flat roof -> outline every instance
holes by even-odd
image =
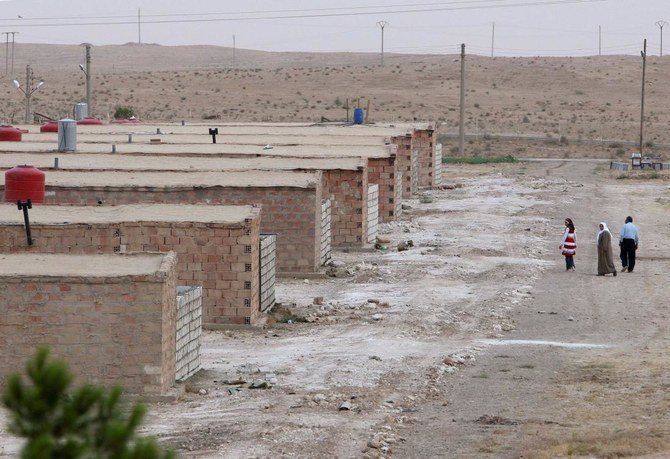
[[[270,149],[266,149],[262,146],[256,145],[194,144],[151,144],[148,137],[143,142],[123,143],[115,144],[116,154],[129,154],[189,156],[268,156],[321,158],[340,157],[360,157],[364,158],[389,157],[393,154],[391,146],[384,145],[372,146],[368,145],[358,146],[326,145],[312,146],[308,145],[274,146]],[[57,153],[57,141],[52,143],[34,142],[0,142],[0,152],[51,153]],[[78,143],[76,147],[78,153],[112,153],[112,143],[102,143]]]
[[[294,146],[298,145],[315,147],[324,146],[381,146],[391,142],[390,137],[382,135],[366,136],[332,135],[328,134],[316,135],[295,135],[291,134],[279,135],[260,133],[236,134],[221,134],[216,137],[217,145],[253,145],[262,147],[266,145],[283,146]],[[200,127],[197,132],[187,133],[163,130],[158,134],[154,131],[141,131],[133,133],[132,138],[134,143],[148,143],[152,139],[160,139],[162,144],[199,145],[212,144],[212,137],[208,133],[208,128]],[[94,143],[128,143],[128,133],[111,132],[91,133],[77,131],[77,144]],[[57,133],[34,133],[23,135],[22,141],[32,143],[46,143],[57,144]]]
[[[112,206],[71,206],[43,205],[37,204],[30,211],[30,223],[36,225],[90,224],[101,223],[143,222],[195,222],[228,224],[244,222],[248,218],[253,219],[258,217],[259,209],[251,206],[186,205],[154,204],[143,204]],[[0,205],[0,224],[24,225],[23,213],[17,209],[16,205]]]
[[[46,177],[46,186],[79,187],[149,187],[164,188],[221,187],[249,188],[254,187],[272,188],[277,187],[306,188],[315,188],[320,182],[321,172],[263,171],[213,172],[140,172],[121,171],[111,172],[90,171],[84,172],[50,171]],[[0,183],[4,185],[4,174],[0,174]]]
[[[50,254],[24,253],[26,254],[0,254],[0,276],[25,277],[39,276],[44,277],[70,277],[74,276],[87,278],[104,277],[112,277],[142,275],[152,275],[159,272],[165,255],[161,254],[105,255],[84,255]]]
[[[105,154],[57,153],[0,153],[0,169],[8,169],[21,164],[28,164],[40,168],[54,168],[54,158],[58,158],[60,169],[91,170],[153,170],[176,171],[233,171],[266,170],[357,170],[366,166],[366,160],[358,157],[344,158],[302,158],[288,157],[222,158],[218,157],[208,158],[198,157],[144,156]]]
[[[140,133],[155,134],[159,128],[162,132],[170,132],[184,134],[194,134],[207,133],[209,128],[218,128],[220,135],[302,135],[367,136],[391,136],[404,135],[415,130],[433,130],[437,127],[432,122],[394,123],[371,123],[363,125],[356,125],[348,123],[260,123],[224,122],[213,120],[206,122],[188,122],[183,126],[179,123],[149,123],[127,124],[81,125],[77,126],[78,133],[102,134],[113,133]],[[39,128],[34,125],[15,126],[32,132],[39,132]]]

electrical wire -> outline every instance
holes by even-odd
[[[430,8],[414,8],[410,6],[405,9],[386,10],[332,13],[292,14],[261,16],[257,17],[251,16],[232,18],[172,19],[166,20],[161,19],[149,20],[125,21],[91,22],[74,22],[54,23],[20,24],[21,27],[48,27],[81,26],[128,25],[133,25],[139,22],[143,24],[161,24],[194,23],[248,21],[263,20],[294,19],[303,19],[307,18],[314,19],[332,17],[341,17],[364,16],[387,14],[397,14],[452,11],[511,8],[519,8],[537,6],[606,2],[610,0],[550,0],[544,1],[534,0],[532,1],[518,2],[506,4],[501,4]],[[488,4],[492,1],[501,1],[499,0],[489,0]]]

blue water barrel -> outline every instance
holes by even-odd
[[[354,124],[363,124],[364,120],[364,112],[363,108],[355,108],[353,114],[353,120]]]

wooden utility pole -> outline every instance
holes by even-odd
[[[465,132],[464,128],[465,116],[465,44],[461,44],[461,73],[460,96],[460,110],[459,143],[459,154],[464,157],[464,146]]]
[[[643,50],[641,54],[643,60],[642,73],[642,79],[641,102],[641,115],[640,126],[639,147],[639,151],[641,155],[643,151],[643,138],[644,116],[645,88],[646,68],[646,57],[647,45],[647,41],[645,38],[643,47],[644,46]]]

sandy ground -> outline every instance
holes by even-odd
[[[293,323],[274,323],[263,329],[204,333],[202,371],[188,383],[185,396],[177,403],[152,405],[145,430],[179,451],[182,457],[552,457],[574,455],[594,457],[666,457],[670,455],[667,285],[664,280],[670,259],[667,247],[669,191],[664,177],[648,180],[616,179],[601,162],[550,160],[504,165],[449,167],[447,183],[456,188],[428,193],[433,202],[412,201],[401,222],[381,226],[389,250],[334,254],[352,276],[343,278],[281,280],[277,299],[294,313]],[[641,230],[639,261],[634,273],[620,273],[616,278],[596,276],[595,241],[598,221],[607,220],[615,234],[627,214],[633,215]],[[566,272],[558,247],[566,215],[575,219],[578,237],[577,272]],[[20,445],[0,430],[0,455],[12,456]],[[249,390],[249,383],[266,381],[272,388]],[[395,251],[397,243],[413,240],[408,251]],[[323,297],[323,305],[314,305],[315,297]]]

